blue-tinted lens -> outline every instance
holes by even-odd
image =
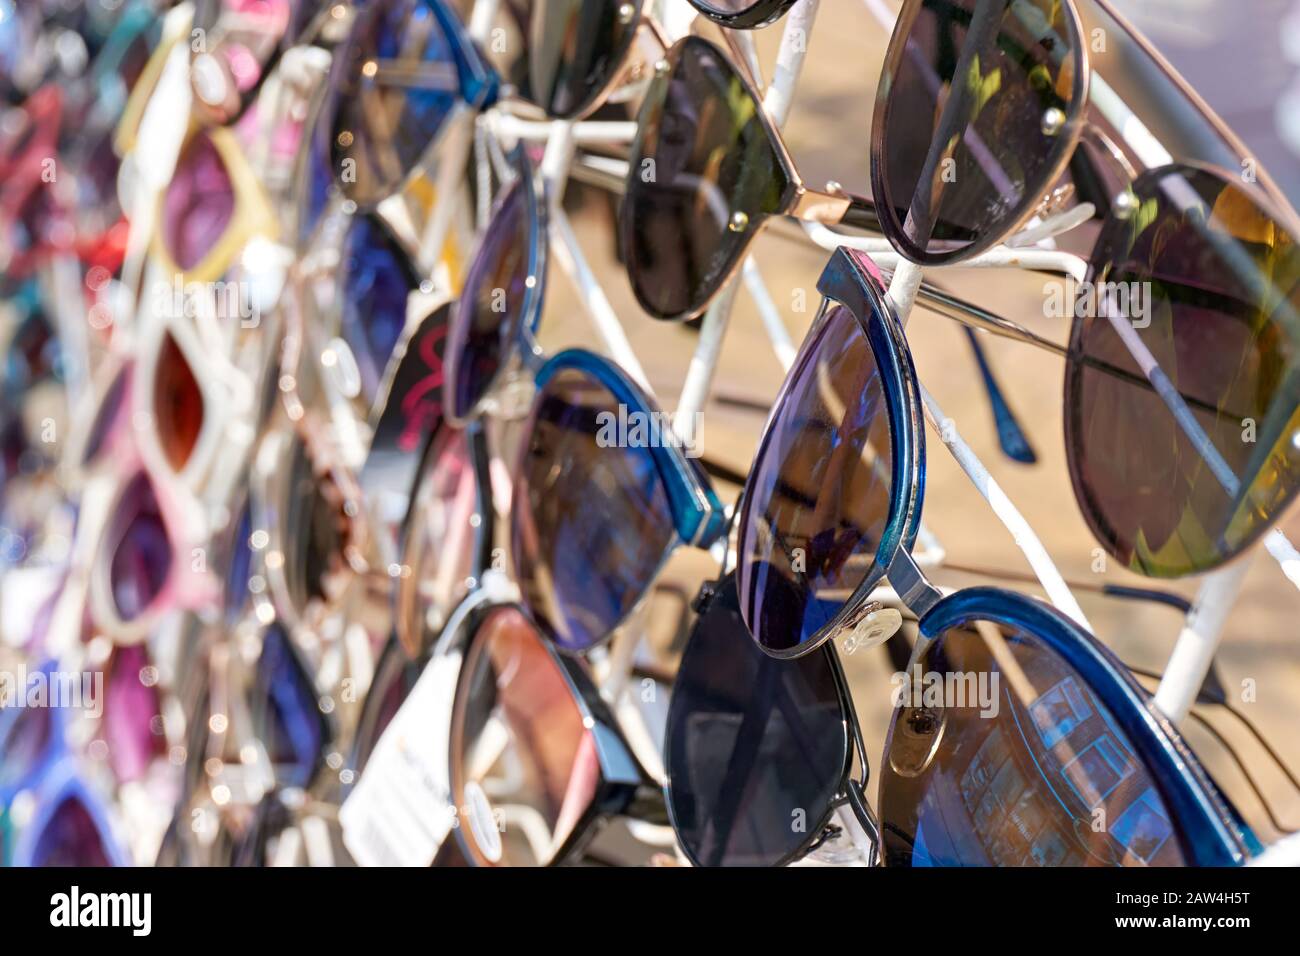
[[[673,687],[667,730],[668,801],[674,827],[690,858],[701,866],[777,865],[818,837],[850,764],[848,731],[828,647],[793,661],[776,661],[755,646],[739,613],[734,578],[725,579],[692,633]]]
[[[627,407],[621,409],[626,429],[619,428],[620,402],[608,389],[582,370],[564,369],[548,381],[535,400],[513,498],[512,553],[517,578],[530,612],[546,634],[566,650],[581,651],[606,638],[647,590],[674,540],[674,525],[665,486],[651,449],[634,437]]]
[[[284,786],[307,786],[319,770],[323,748],[329,737],[329,727],[319,707],[312,681],[293,649],[288,635],[279,622],[267,626],[256,670],[253,706],[253,720],[255,732],[266,748],[268,756],[276,771],[277,781]]]
[[[361,375],[362,394],[369,406],[377,396],[384,371],[405,326],[408,295],[417,285],[408,257],[395,238],[379,220],[369,216],[361,216],[352,223],[344,243],[340,297],[342,336],[352,350]]]
[[[43,867],[106,867],[114,864],[98,823],[79,792],[73,790],[59,794],[58,804],[37,838],[31,853],[29,865]]]
[[[1001,625],[969,622],[943,632],[905,681],[896,680],[896,705],[880,774],[880,810],[887,865],[936,866],[1064,866],[1183,865],[1185,861],[1172,819],[1135,747],[1080,674],[1034,635]]]
[[[114,532],[110,537],[110,587],[118,615],[124,621],[132,621],[145,612],[160,595],[170,571],[173,553],[159,503],[152,484],[144,473],[140,473],[129,482],[118,504]]]
[[[439,23],[429,0],[374,0],[364,6],[335,68],[330,150],[332,172],[347,195],[361,204],[371,204],[395,192],[434,139],[459,96],[459,82],[453,44]]]
[[[810,640],[831,620],[870,571],[891,511],[892,461],[889,420],[881,378],[871,345],[851,311],[841,306],[831,306],[810,333],[785,383],[747,484],[740,517],[738,582],[742,615],[755,639],[767,649],[785,651]]]
[[[49,707],[9,706],[0,711],[0,804],[6,803],[13,794],[24,787],[45,758],[53,742],[51,712]],[[18,693],[25,694],[27,687],[16,688]]]
[[[526,208],[527,188],[517,181],[504,196],[485,234],[483,242],[471,266],[453,321],[448,349],[449,358],[448,404],[455,418],[464,419],[488,392],[519,341],[524,302],[528,291],[530,248],[529,216]]]
[[[240,514],[231,543],[231,550],[224,591],[224,607],[228,622],[233,622],[243,610],[248,597],[252,563],[252,552],[250,541],[252,530],[252,517],[251,506],[246,503]]]

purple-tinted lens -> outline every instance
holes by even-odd
[[[0,710],[0,805],[5,804],[15,791],[22,789],[30,776],[40,765],[52,742],[52,724],[50,707],[10,706]],[[18,688],[18,693],[26,694],[27,688]]]
[[[152,485],[147,476],[140,472],[131,480],[120,498],[113,524],[113,533],[110,537],[110,582],[113,599],[119,617],[126,622],[136,619],[159,597],[170,571],[173,553],[159,503]]]
[[[287,786],[306,787],[317,774],[322,762],[323,749],[330,736],[329,726],[319,706],[313,683],[293,647],[289,636],[279,622],[274,622],[264,632],[261,654],[256,668],[253,707],[254,730],[266,748],[268,757],[275,768],[278,782]]]
[[[364,214],[353,221],[344,242],[340,281],[341,335],[351,348],[361,375],[362,393],[367,405],[373,405],[388,361],[405,327],[408,294],[419,285],[406,252],[379,219]]]
[[[527,190],[522,182],[516,182],[501,200],[470,269],[451,327],[448,349],[447,405],[456,419],[466,419],[491,388],[520,338],[524,303],[528,290],[531,230],[526,205]]]
[[[850,741],[829,647],[792,661],[777,661],[755,646],[739,613],[734,578],[727,577],[694,627],[673,686],[666,735],[667,796],[672,823],[684,849],[697,866],[768,866],[780,864],[816,839],[828,818],[850,762]]]
[[[762,108],[724,53],[700,37],[681,40],[669,56],[670,71],[654,80],[642,105],[620,219],[628,275],[639,303],[654,317],[668,319],[686,318],[701,312],[729,275],[764,220],[785,209],[792,185],[762,118]]]
[[[892,467],[891,424],[873,348],[854,315],[844,306],[830,305],[814,325],[784,385],[753,466],[743,499],[738,538],[740,607],[747,626],[761,647],[785,653],[814,640],[871,572],[892,508]]]
[[[536,397],[513,493],[512,554],[517,579],[533,618],[560,647],[578,653],[605,639],[646,592],[674,540],[674,525],[664,482],[650,448],[608,439],[609,424],[620,420],[620,401],[603,385],[583,371],[566,368],[549,380]]]
[[[109,853],[104,844],[104,836],[91,812],[76,791],[62,795],[58,804],[37,839],[31,855],[30,865],[41,867],[104,867],[112,865]]]
[[[163,733],[161,706],[157,685],[157,672],[150,664],[146,645],[140,644],[114,648],[106,679],[102,736],[108,748],[108,758],[118,783],[124,783],[142,779],[153,760],[166,754],[166,739]]]
[[[1300,250],[1292,233],[1269,212],[1249,185],[1200,168],[1173,165],[1142,174],[1131,186],[1135,213],[1108,216],[1094,246],[1086,286],[1098,294],[1077,300],[1065,384],[1067,459],[1078,501],[1096,537],[1112,555],[1137,572],[1166,578],[1208,571],[1240,553],[1279,518],[1300,487]]]
[[[429,0],[374,0],[363,6],[345,47],[337,53],[331,84],[331,103],[326,118],[331,137],[328,147],[331,168],[346,195],[362,205],[370,205],[395,192],[429,147],[445,121],[460,93],[453,45],[442,28]]]
[[[128,393],[131,371],[129,366],[125,366],[118,371],[100,403],[88,437],[82,459],[83,466],[96,460],[100,452],[112,426],[117,420],[124,401]]]
[[[234,188],[224,160],[210,137],[204,134],[194,136],[182,152],[171,181],[164,194],[161,226],[164,243],[173,260],[180,269],[189,271],[201,263],[217,244],[230,225],[235,207]]]
[[[883,227],[896,249],[913,261],[940,262],[961,259],[1003,238],[1030,210],[1051,185],[1073,145],[1084,97],[1082,44],[1072,6],[1055,0],[1020,0],[1014,3],[973,0],[913,0],[905,4],[890,42],[874,113],[871,166],[873,193]]]
[[[1185,865],[1173,820],[1134,745],[1083,677],[1034,634],[986,622],[969,621],[941,633],[895,692],[895,708],[881,769],[880,804],[884,857],[889,866],[1104,866]],[[953,689],[936,695],[934,686]]]

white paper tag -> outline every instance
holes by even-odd
[[[359,866],[429,866],[454,823],[449,794],[448,749],[452,704],[462,656],[457,649],[432,660],[380,738],[353,791],[342,806],[339,816],[344,843]]]

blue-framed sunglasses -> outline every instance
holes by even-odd
[[[968,860],[960,840],[940,845],[922,824],[942,795],[964,801],[931,818],[985,837],[1004,824],[1034,835],[1033,821],[1083,820],[1071,836],[1058,826],[1012,862],[1238,863],[1246,847],[1227,810],[1194,758],[1120,662],[1079,627],[1042,602],[1008,591],[976,587],[945,596],[923,576],[909,552],[920,517],[925,462],[919,389],[906,341],[875,266],[866,255],[840,248],[817,283],[825,301],[776,401],[756,456],[739,514],[737,577],[740,617],[762,651],[774,658],[803,658],[843,631],[870,642],[886,637],[868,595],[885,575],[919,622],[921,637],[898,687],[881,784],[882,841],[886,862],[946,862]],[[956,701],[946,692],[973,679],[981,699]],[[983,765],[965,777],[974,753],[996,735]]]
[[[83,776],[66,741],[69,708],[62,706],[10,706],[0,710],[0,863],[15,866],[130,866],[129,856],[113,834],[105,804]],[[51,691],[64,685],[52,659],[37,667]],[[19,794],[30,794],[32,811],[20,823],[14,820],[14,807]]]
[[[520,144],[509,157],[516,176],[498,200],[470,267],[451,322],[448,338],[444,406],[448,420],[460,426],[482,414],[490,396],[521,367],[537,371],[545,357],[536,337],[543,311],[547,273],[547,220],[544,185],[539,187],[525,150]]]
[[[537,391],[522,436],[512,495],[511,550],[514,569],[526,608],[543,633],[567,652],[580,653],[607,639],[647,594],[663,564],[679,543],[707,548],[721,537],[726,523],[724,508],[696,460],[688,457],[664,415],[627,374],[607,359],[576,348],[554,355],[536,374]]]
[[[315,110],[298,164],[298,236],[301,243],[311,234],[334,188],[364,211],[405,188],[433,158],[443,134],[457,119],[490,107],[499,96],[500,80],[473,43],[456,13],[442,0],[379,0],[361,5],[346,40],[334,53],[332,68]]]

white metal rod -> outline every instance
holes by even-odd
[[[1249,566],[1252,552],[1248,552],[1230,564],[1205,576],[1200,586],[1195,603],[1187,618],[1166,666],[1155,696],[1156,706],[1176,725],[1185,720],[1210,668],[1225,624]]]

